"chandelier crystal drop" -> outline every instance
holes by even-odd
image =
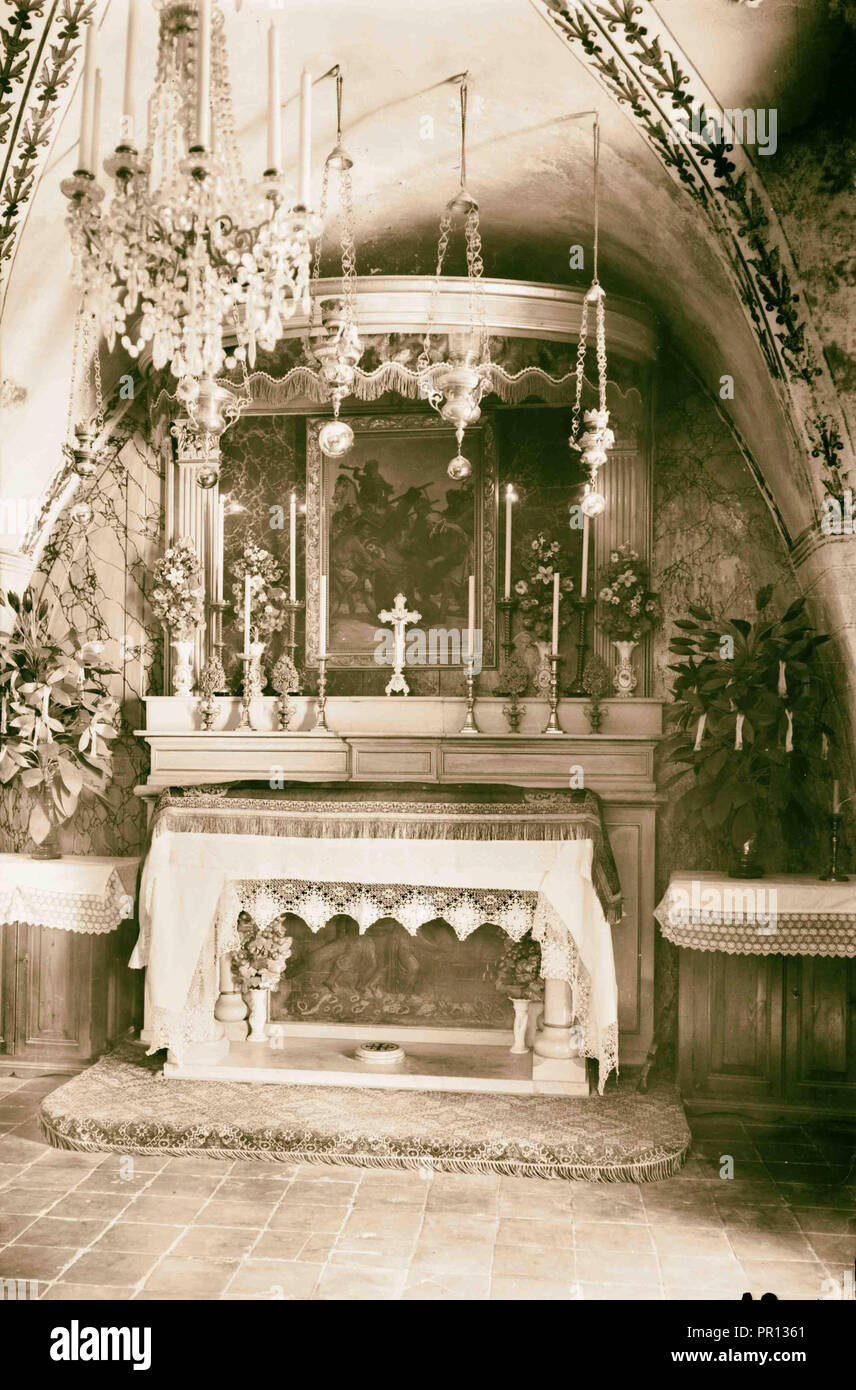
[[[339,418],[342,401],[352,392],[363,348],[356,322],[356,251],[351,170],[354,162],[342,144],[342,106],[343,76],[337,64],[328,75],[336,78],[337,126],[336,144],[324,164],[319,210],[320,230],[315,245],[312,275],[313,297],[320,313],[320,326],[310,330],[306,344],[306,355],[316,368],[317,376],[327,391],[333,408],[333,418],[320,429],[318,439],[320,450],[328,457],[342,457],[351,447],[355,438],[351,427]],[[328,210],[328,196],[331,172],[337,176],[341,214],[341,230],[340,241],[342,294],[321,297],[318,291],[324,226]]]
[[[93,149],[81,148],[80,168],[60,185],[70,204],[68,219],[76,271],[87,308],[96,317],[111,351],[117,338],[133,358],[150,343],[154,368],[169,367],[180,383],[180,398],[193,401],[199,381],[211,381],[224,365],[223,328],[226,321],[236,321],[239,348],[253,366],[257,349],[272,351],[298,306],[308,313],[312,238],[319,233],[319,221],[302,203],[292,206],[285,195],[279,168],[269,168],[258,186],[250,188],[244,179],[236,142],[223,17],[216,0],[153,0],[160,17],[155,87],[148,104],[148,128],[144,149],[136,150],[131,119],[123,115],[123,141],[103,164],[114,185],[109,204],[98,179]]]
[[[420,394],[455,431],[458,449],[447,470],[452,479],[468,477],[472,466],[461,454],[465,429],[480,420],[480,403],[491,382],[492,368],[485,312],[482,247],[478,203],[466,186],[466,153],[468,73],[455,80],[460,81],[461,141],[461,173],[459,190],[444,210],[441,217],[435,273],[426,332],[417,366]],[[470,323],[467,335],[449,335],[448,360],[432,364],[430,357],[431,338],[444,263],[453,228],[453,219],[461,214],[464,221]]]

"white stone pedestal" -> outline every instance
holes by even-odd
[[[541,1028],[536,1037],[533,1050],[532,1078],[535,1091],[546,1094],[589,1095],[585,1058],[581,1056],[575,1036],[570,987],[565,981],[547,978],[545,982],[544,1011]]]

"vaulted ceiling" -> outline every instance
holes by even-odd
[[[487,275],[580,284],[568,268],[568,247],[592,240],[591,122],[574,114],[599,110],[601,130],[601,281],[605,288],[644,301],[657,313],[663,336],[715,395],[723,373],[735,378],[735,398],[725,406],[735,431],[773,492],[788,532],[795,537],[808,525],[814,503],[806,447],[760,347],[757,327],[738,294],[716,223],[663,164],[629,102],[617,100],[582,44],[567,41],[553,20],[585,18],[597,7],[573,0],[286,0],[281,6],[224,0],[237,124],[247,175],[257,176],[264,166],[265,113],[264,43],[271,16],[281,29],[286,154],[296,152],[296,96],[300,69],[307,64],[318,77],[339,62],[345,77],[345,137],[353,158],[360,273],[426,273],[432,269],[439,212],[456,187],[459,152],[457,89],[446,80],[466,69],[471,74],[469,182],[481,205]],[[44,485],[58,464],[67,398],[73,312],[76,306],[59,181],[75,168],[79,61],[67,90],[60,90],[48,146],[38,154],[33,195],[19,201],[12,255],[0,266],[5,278],[1,375],[27,390],[27,401],[6,412],[0,458],[0,493],[22,495]],[[721,108],[776,108],[780,141],[822,102],[837,33],[824,4],[771,0],[754,7],[731,0],[663,0],[635,7],[626,0],[608,0],[600,13],[617,19],[614,31],[603,25],[602,43],[622,37],[621,14],[651,17]],[[96,3],[105,126],[120,108],[126,6],[121,0]],[[335,138],[334,84],[316,86],[313,149],[316,175]],[[3,184],[5,196],[37,90],[15,85]],[[156,43],[156,14],[141,7],[138,85],[140,104],[152,81]],[[59,5],[32,5],[33,35],[55,42],[62,23]]]

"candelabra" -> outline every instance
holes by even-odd
[[[840,813],[834,813],[829,816],[830,834],[830,865],[828,873],[820,876],[822,881],[845,882],[849,881],[849,876],[840,872],[838,866],[839,836],[841,817]]]
[[[460,733],[465,734],[478,734],[480,731],[476,725],[474,713],[475,698],[474,687],[474,663],[472,658],[466,658],[464,664],[466,687],[466,714],[464,723]]]
[[[500,666],[497,693],[508,696],[508,701],[503,707],[503,714],[507,721],[511,732],[518,733],[525,707],[518,698],[526,689],[528,682],[528,672],[513,650],[512,628],[514,611],[518,601],[509,595],[497,603],[502,615],[503,633],[501,641],[503,656]]]
[[[559,683],[558,668],[562,658],[553,653],[550,658],[551,667],[550,686],[550,713],[548,723],[544,732],[553,735],[563,733],[558,720]]]
[[[271,683],[278,694],[277,709],[278,728],[282,731],[288,730],[294,715],[294,706],[290,698],[291,694],[301,693],[301,680],[295,659],[297,643],[295,633],[297,612],[305,606],[302,600],[290,600],[285,604],[288,614],[288,637],[285,643],[286,651],[280,657],[274,667],[271,678]]]
[[[578,615],[577,639],[576,643],[577,653],[576,671],[572,690],[566,692],[571,698],[586,698],[588,693],[585,689],[583,682],[586,664],[586,656],[588,648],[588,613],[594,606],[594,599],[578,596],[571,599],[572,604]]]
[[[326,672],[327,658],[319,655],[318,662],[318,691],[315,721],[312,734],[327,734],[331,732],[326,721],[326,708],[327,696],[326,692],[327,680]]]

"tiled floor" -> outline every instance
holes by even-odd
[[[47,1299],[488,1299],[734,1299],[771,1290],[783,1299],[832,1298],[853,1265],[856,1241],[856,1126],[833,1121],[817,1126],[754,1123],[731,1116],[693,1117],[693,1154],[680,1176],[655,1184],[601,1184],[306,1165],[90,1155],[52,1151],[41,1141],[35,1117],[39,1102],[62,1078],[27,1080],[0,1075],[0,1279],[36,1281],[36,1294]]]

